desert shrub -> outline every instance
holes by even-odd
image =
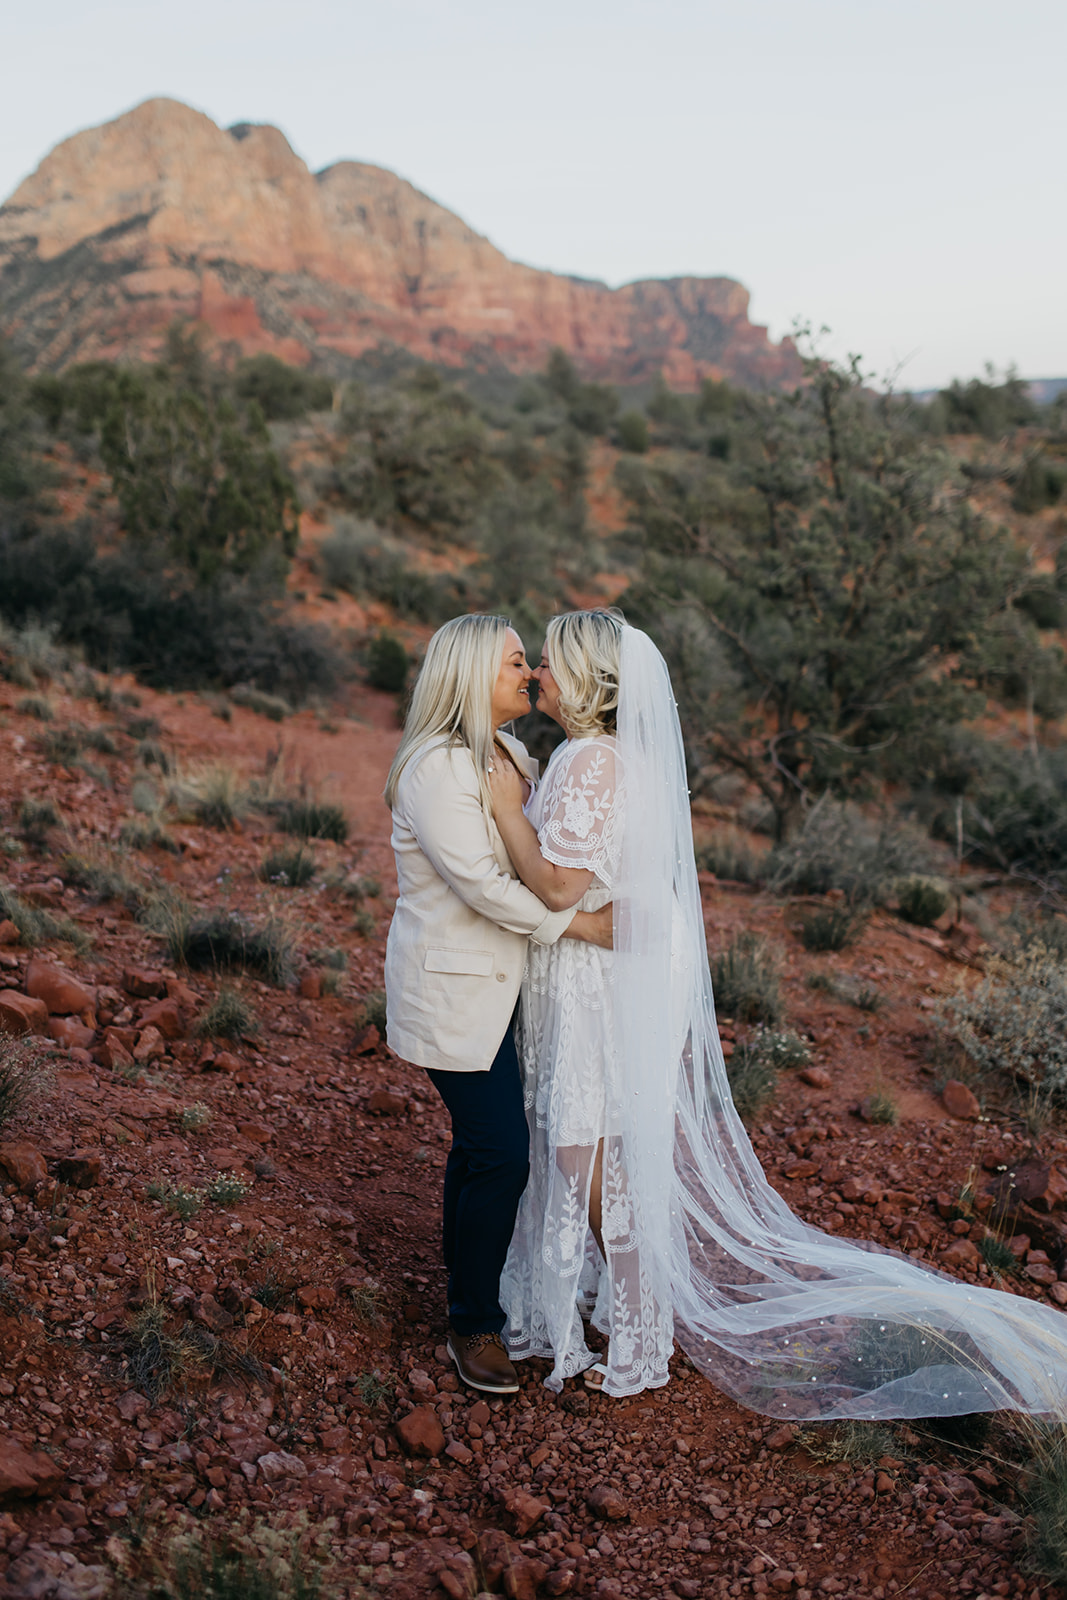
[[[250,971],[278,987],[283,987],[290,981],[293,971],[293,945],[291,935],[279,921],[271,919],[258,926],[235,913],[215,912],[205,916],[189,918],[180,932],[177,951],[172,943],[174,957],[193,969],[227,971]]]
[[[0,1032],[0,1132],[14,1121],[20,1113],[31,1108],[47,1097],[53,1086],[53,1074],[50,1057],[51,1053],[41,1040],[32,1037],[12,1038]]]
[[[69,941],[82,951],[88,947],[89,939],[70,918],[56,916],[45,908],[33,907],[24,902],[11,887],[0,885],[0,920],[11,920],[18,929],[22,945],[30,947],[49,941]]]
[[[209,1126],[213,1117],[213,1113],[210,1107],[201,1102],[195,1102],[181,1109],[179,1116],[179,1125],[183,1132],[199,1132]]]
[[[760,1029],[750,1042],[751,1048],[779,1071],[788,1071],[808,1065],[811,1059],[811,1050],[807,1042],[793,1030]]]
[[[1040,946],[1067,965],[1067,917],[1048,912],[1040,908],[1022,908],[1016,907],[1005,921],[1004,930],[1010,948],[1028,948],[1035,945]]]
[[[78,888],[102,901],[118,901],[135,914],[145,903],[144,890],[110,857],[91,858],[75,853],[67,853],[59,863],[59,874],[67,885]]]
[[[259,870],[259,876],[263,881],[281,886],[294,888],[306,886],[314,878],[317,868],[314,854],[303,845],[294,847],[284,847],[272,850],[265,856]]]
[[[743,834],[733,828],[723,828],[697,844],[695,853],[697,869],[713,873],[716,877],[730,881],[755,884],[761,882],[764,868],[764,856],[753,849]]]
[[[128,848],[143,850],[154,848],[159,848],[173,854],[180,854],[181,847],[158,818],[153,817],[143,821],[139,819],[129,819],[121,825],[119,833],[119,842]]]
[[[911,924],[926,927],[932,926],[950,907],[953,892],[943,879],[916,874],[899,880],[896,886],[900,915]]]
[[[397,617],[436,624],[464,609],[467,593],[460,583],[446,574],[431,573],[417,566],[412,548],[384,532],[374,524],[339,517],[334,532],[321,542],[316,553],[317,566],[327,586],[388,605]]]
[[[801,919],[801,938],[805,948],[813,952],[837,952],[858,940],[866,927],[867,917],[847,904],[832,903],[806,913]]]
[[[387,1013],[385,992],[381,990],[373,990],[364,995],[357,1006],[353,1020],[357,1028],[375,1026],[384,1037],[386,1027],[386,1017]]]
[[[166,1209],[184,1221],[189,1221],[199,1214],[204,1202],[204,1192],[200,1189],[171,1184],[163,1180],[152,1180],[146,1186],[145,1193],[147,1198],[158,1201]]]
[[[42,696],[34,695],[27,695],[18,701],[15,709],[21,715],[32,717],[42,722],[51,722],[54,718],[55,713],[51,702]]]
[[[146,769],[154,767],[164,776],[169,776],[173,769],[173,761],[157,738],[145,738],[138,741],[135,754],[138,765]]]
[[[264,716],[273,721],[280,722],[290,715],[292,709],[288,702],[280,696],[268,694],[249,685],[237,685],[229,691],[229,695],[234,704]]]
[[[760,935],[742,930],[733,938],[728,946],[711,960],[711,973],[717,1011],[743,1022],[759,1022],[772,1027],[780,1020],[783,1008],[780,991],[780,962],[778,952]]]
[[[895,1099],[889,1091],[882,1086],[876,1086],[874,1090],[863,1099],[862,1106],[863,1119],[871,1124],[880,1125],[895,1126],[899,1120],[899,1108]]]
[[[1067,1432],[1061,1423],[1029,1425],[1030,1459],[1023,1478],[1024,1490],[1029,1516],[1026,1532],[1026,1552],[1029,1569],[1052,1584],[1067,1584]]]
[[[247,814],[250,802],[249,791],[233,767],[224,762],[208,762],[192,768],[182,774],[172,786],[168,797],[173,804],[202,824],[222,830],[232,829],[233,825]]]
[[[0,654],[3,674],[23,687],[32,688],[37,681],[50,681],[71,668],[73,664],[71,653],[56,642],[56,628],[54,624],[41,624],[31,616],[19,626],[12,626],[0,620]]]
[[[306,1532],[306,1524],[282,1530],[261,1521],[251,1522],[238,1518],[222,1532],[202,1525],[170,1538],[152,1555],[156,1576],[151,1591],[151,1600],[331,1600],[339,1591],[333,1581],[327,1531]]]
[[[798,894],[823,894],[832,889],[842,890],[849,904],[857,907],[881,902],[896,880],[908,874],[924,872],[936,858],[933,845],[917,828],[887,815],[877,822],[865,815],[857,806],[824,797],[809,811],[800,830],[791,840],[774,848],[767,861],[767,883],[774,891]]]
[[[205,1198],[211,1203],[224,1208],[240,1203],[250,1193],[250,1186],[236,1172],[219,1172],[205,1187]]]
[[[18,625],[40,616],[58,638],[81,649],[92,664],[110,670],[130,670],[148,685],[175,688],[223,687],[244,682],[296,701],[313,692],[330,692],[343,672],[342,657],[324,630],[286,620],[278,591],[255,578],[224,575],[205,585],[190,581],[151,552],[127,546],[114,553],[100,554],[91,529],[48,529],[22,539],[0,530],[0,616]]]
[[[979,1250],[983,1259],[992,1270],[1001,1275],[1018,1276],[1020,1263],[1005,1240],[993,1234],[988,1234],[979,1241]]]
[[[387,630],[381,630],[371,641],[366,650],[366,673],[368,683],[373,687],[386,692],[402,693],[406,686],[410,663],[408,653],[399,639]]]
[[[308,957],[309,962],[313,965],[332,969],[338,972],[343,972],[347,966],[347,953],[343,948],[335,947],[317,950],[310,953]]]
[[[903,1451],[900,1442],[890,1429],[880,1424],[854,1420],[844,1422],[807,1426],[802,1433],[799,1441],[815,1461],[828,1464],[873,1464],[886,1454],[898,1458]]]
[[[328,410],[332,404],[333,386],[329,377],[291,366],[270,353],[261,353],[241,358],[234,369],[233,388],[238,397],[245,402],[254,401],[268,421],[296,420],[312,411]]]
[[[732,1099],[739,1116],[748,1125],[756,1121],[773,1098],[778,1084],[778,1073],[773,1061],[749,1044],[742,1044],[726,1064],[726,1071]]]
[[[37,848],[45,848],[52,829],[62,825],[62,817],[52,801],[27,798],[21,802],[18,813],[18,825],[20,833],[26,842]]]
[[[643,414],[634,410],[628,410],[620,415],[616,424],[616,435],[621,450],[636,454],[644,454],[649,448],[649,432],[647,422]]]
[[[223,985],[214,1001],[197,1020],[194,1031],[201,1036],[226,1038],[236,1040],[257,1033],[259,1024],[255,1011],[243,998],[237,990],[227,985]]]
[[[365,908],[360,908],[355,913],[353,919],[353,929],[360,937],[369,939],[373,937],[376,931],[376,921],[372,913]]]
[[[1010,953],[989,956],[983,981],[969,991],[962,990],[942,1006],[942,1018],[979,1072],[1038,1086],[1057,1101],[1067,1100],[1067,967],[1062,958],[1036,943]]]
[[[304,839],[317,838],[343,843],[347,837],[348,827],[343,808],[334,804],[328,804],[305,798],[285,801],[276,808],[277,825],[283,831]]]

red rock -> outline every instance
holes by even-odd
[[[77,1017],[65,1016],[51,1016],[48,1025],[48,1035],[55,1042],[67,1048],[90,1049],[96,1037],[96,1030],[83,1024]]]
[[[132,1070],[135,1065],[132,1053],[127,1048],[120,1036],[120,1030],[109,1028],[105,1030],[103,1040],[97,1045],[93,1053],[99,1064],[111,1070],[120,1071]]]
[[[234,1326],[234,1317],[215,1298],[211,1293],[205,1292],[196,1297],[191,1303],[190,1312],[193,1320],[213,1333],[221,1333]]]
[[[39,957],[33,957],[27,969],[25,984],[27,994],[42,1001],[51,1015],[82,1015],[93,1010],[95,1003],[95,994],[62,968]]]
[[[1048,1292],[1050,1297],[1054,1302],[1062,1307],[1067,1305],[1067,1282],[1057,1282],[1048,1286]]]
[[[966,1238],[958,1238],[940,1252],[940,1265],[949,1271],[953,1271],[975,1267],[983,1259],[975,1244]]]
[[[57,1176],[60,1182],[72,1188],[87,1189],[98,1185],[101,1179],[103,1162],[100,1154],[84,1151],[69,1157],[62,1158],[57,1165]]]
[[[397,1437],[406,1454],[426,1458],[438,1457],[445,1451],[446,1443],[445,1436],[434,1408],[430,1406],[417,1406],[397,1423],[395,1429]]]
[[[263,1145],[270,1143],[274,1136],[272,1129],[256,1122],[244,1122],[238,1124],[238,1133],[243,1137],[256,1144]]]
[[[372,1090],[365,1103],[368,1112],[375,1115],[398,1115],[404,1112],[407,1106],[407,1098],[400,1094],[380,1087]]]
[[[5,989],[0,992],[0,1033],[18,1037],[33,1034],[47,1037],[49,1016],[44,1002],[15,990]]]
[[[780,1451],[789,1447],[796,1440],[798,1428],[792,1423],[787,1423],[778,1428],[766,1438],[765,1442],[768,1448],[775,1451]]]
[[[17,925],[9,919],[0,920],[0,946],[11,946],[20,942],[21,936]]]
[[[364,1055],[373,1053],[378,1047],[380,1043],[380,1036],[378,1028],[372,1024],[360,1030],[355,1036],[350,1047],[350,1053],[356,1055]]]
[[[776,345],[748,318],[748,292],[728,277],[646,280],[617,288],[513,263],[468,224],[390,172],[354,161],[337,161],[314,176],[275,127],[246,125],[237,138],[200,113],[170,99],[155,99],[59,144],[9,198],[0,221],[0,276],[20,284],[17,302],[6,293],[3,321],[17,317],[21,337],[34,350],[53,348],[56,304],[69,306],[68,357],[99,349],[124,360],[155,359],[165,329],[177,318],[200,321],[212,338],[247,353],[267,351],[304,366],[313,351],[326,362],[349,359],[387,343],[408,349],[417,359],[460,365],[474,355],[520,372],[541,370],[553,345],[575,355],[589,375],[611,382],[651,381],[661,373],[671,386],[695,390],[705,375],[759,389],[796,384],[802,372],[792,340]],[[275,332],[271,310],[288,286],[302,281],[307,287],[290,302],[286,334]],[[109,297],[79,297],[79,285],[105,275],[115,288]],[[245,280],[232,287],[217,265]],[[180,842],[201,849],[189,831]]]
[[[150,1404],[147,1398],[137,1390],[129,1390],[119,1397],[116,1406],[121,1417],[128,1422],[132,1422],[139,1416],[147,1413],[150,1408]]]
[[[469,1466],[474,1459],[472,1451],[461,1442],[453,1439],[448,1442],[444,1452],[446,1456],[463,1466]]]
[[[611,1485],[601,1484],[594,1487],[586,1496],[586,1504],[591,1513],[596,1517],[603,1520],[619,1521],[627,1519],[630,1515],[628,1506],[619,1493]]]
[[[571,1592],[575,1584],[575,1573],[573,1568],[565,1567],[559,1567],[548,1573],[544,1585],[545,1592],[551,1597],[560,1597]]]
[[[331,1286],[319,1284],[308,1284],[300,1287],[297,1293],[297,1298],[300,1304],[306,1309],[328,1309],[337,1304],[337,1290]]]
[[[235,1074],[243,1070],[244,1063],[240,1057],[231,1052],[225,1051],[218,1051],[213,1058],[213,1066],[214,1070],[231,1074]]]
[[[784,1174],[788,1179],[795,1180],[805,1179],[816,1175],[819,1170],[818,1164],[811,1160],[801,1159],[788,1163],[784,1169]]]
[[[32,1194],[47,1177],[47,1168],[44,1158],[34,1146],[23,1141],[0,1144],[0,1169],[23,1193]]]
[[[529,1531],[551,1508],[549,1504],[540,1500],[520,1489],[516,1489],[505,1493],[503,1500],[504,1509],[514,1520],[514,1532],[518,1538],[524,1537]]]
[[[124,971],[122,977],[122,987],[128,995],[140,999],[153,999],[162,998],[166,993],[166,980],[162,973],[153,970],[137,968],[131,968]]]
[[[478,1400],[470,1409],[468,1421],[476,1427],[483,1429],[489,1425],[491,1414],[488,1404],[483,1400]]]
[[[821,1089],[826,1089],[832,1087],[833,1079],[831,1073],[824,1067],[813,1065],[801,1069],[798,1075],[803,1082],[809,1086]]]
[[[183,1037],[185,1030],[178,1001],[172,997],[150,1003],[141,1012],[141,1023],[143,1027],[154,1027],[166,1040],[174,1040]]]
[[[163,1038],[159,1031],[154,1027],[146,1027],[139,1033],[133,1053],[135,1063],[143,1066],[160,1059],[165,1053],[165,1046]]]
[[[961,1120],[977,1120],[980,1115],[980,1105],[972,1091],[963,1083],[958,1080],[948,1080],[942,1091],[942,1101],[946,1109],[952,1117]]]
[[[1047,1213],[1067,1202],[1067,1179],[1056,1167],[1050,1167],[1045,1187],[1029,1201],[1035,1209]]]
[[[1058,1281],[1058,1275],[1055,1269],[1050,1264],[1039,1262],[1030,1262],[1023,1268],[1025,1275],[1033,1281],[1048,1286],[1055,1285]]]
[[[54,1493],[63,1481],[64,1473],[55,1460],[43,1452],[30,1452],[10,1438],[0,1439],[0,1498],[26,1498]]]
[[[503,1573],[504,1592],[509,1600],[535,1600],[539,1589],[547,1573],[547,1565],[536,1558],[528,1557],[519,1557],[512,1560]]]
[[[287,1478],[305,1479],[307,1475],[307,1468],[299,1458],[285,1451],[270,1451],[258,1457],[257,1464],[260,1473],[268,1484]]]
[[[302,974],[299,983],[299,993],[302,998],[313,1000],[320,1000],[322,993],[322,973],[313,969]]]

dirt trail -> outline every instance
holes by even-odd
[[[48,763],[38,745],[44,726],[16,709],[23,692],[0,680],[0,830],[13,839],[23,798],[52,796],[67,824],[6,862],[4,880],[93,938],[84,951],[58,937],[0,947],[3,981],[23,995],[43,959],[92,991],[80,1021],[53,1012],[47,1026],[65,1037],[54,1096],[0,1134],[6,1173],[0,1215],[0,1600],[104,1594],[147,1562],[144,1530],[230,1525],[241,1514],[284,1526],[301,1512],[327,1531],[339,1591],[353,1596],[587,1595],[627,1597],[761,1594],[938,1597],[1045,1593],[1022,1573],[1017,1473],[997,1433],[976,1449],[895,1427],[850,1460],[818,1430],[783,1429],[724,1400],[678,1355],[668,1388],[621,1405],[572,1385],[559,1399],[543,1389],[544,1364],[530,1362],[515,1402],[485,1402],[459,1388],[447,1360],[436,1221],[447,1124],[421,1073],[392,1058],[365,1012],[380,986],[392,880],[381,788],[398,733],[388,698],[359,693],[330,733],[310,711],[276,725],[241,709],[223,723],[199,697],[145,694],[137,711],[105,711],[53,689],[56,722],[119,728],[131,714],[160,720],[160,741],[186,764],[215,758],[260,773],[280,742],[290,771],[343,802],[353,830],[348,844],[315,843],[316,878],[299,890],[261,882],[262,856],[286,841],[253,812],[237,833],[172,821],[181,854],[124,848],[116,858],[142,892],[164,883],[200,914],[223,908],[251,920],[279,917],[296,945],[293,981],[281,988],[254,976],[229,978],[256,1016],[234,1041],[202,1035],[196,1027],[224,981],[215,972],[179,970],[130,904],[57,879],[64,851],[96,859],[132,812],[135,742],[115,732],[119,755],[91,753],[94,770]],[[812,1082],[788,1073],[753,1139],[772,1181],[807,1220],[937,1262],[974,1229],[945,1219],[966,1181],[1026,1152],[1009,1122],[950,1118],[926,1062],[932,1006],[966,970],[958,944],[879,915],[845,956],[808,956],[794,933],[798,907],[707,880],[703,891],[712,946],[744,926],[780,943],[788,1022],[813,1038]],[[869,1014],[807,983],[815,970],[877,986],[881,1009]],[[849,1109],[878,1085],[897,1096],[903,1117],[896,1127],[863,1122]],[[1048,1271],[1013,1280],[1018,1292],[1055,1299],[1062,1286]],[[995,1281],[976,1251],[958,1251],[954,1270],[976,1282]],[[173,1370],[147,1359],[144,1334],[156,1316]],[[1063,1139],[1049,1135],[1045,1158],[1064,1163]],[[370,874],[382,880],[378,897],[352,883]],[[728,1046],[745,1031],[723,1019]]]

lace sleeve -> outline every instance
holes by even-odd
[[[578,741],[559,762],[555,770],[545,776],[544,819],[537,833],[542,856],[555,865],[592,871],[608,886],[612,882],[617,814],[617,763],[613,740]]]

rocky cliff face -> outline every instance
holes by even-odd
[[[190,317],[206,325],[216,339],[248,353],[263,350],[343,374],[348,361],[380,346],[400,346],[431,362],[536,369],[554,344],[568,351],[584,374],[618,382],[646,379],[661,371],[674,386],[691,387],[707,374],[760,386],[792,381],[800,368],[789,340],[775,346],[748,318],[748,291],[729,278],[653,280],[614,289],[515,264],[454,215],[390,172],[347,160],[313,175],[273,127],[240,125],[226,131],[184,104],[160,98],[60,144],[0,209],[0,327],[35,369],[56,369],[77,360],[152,355],[171,320]]]

